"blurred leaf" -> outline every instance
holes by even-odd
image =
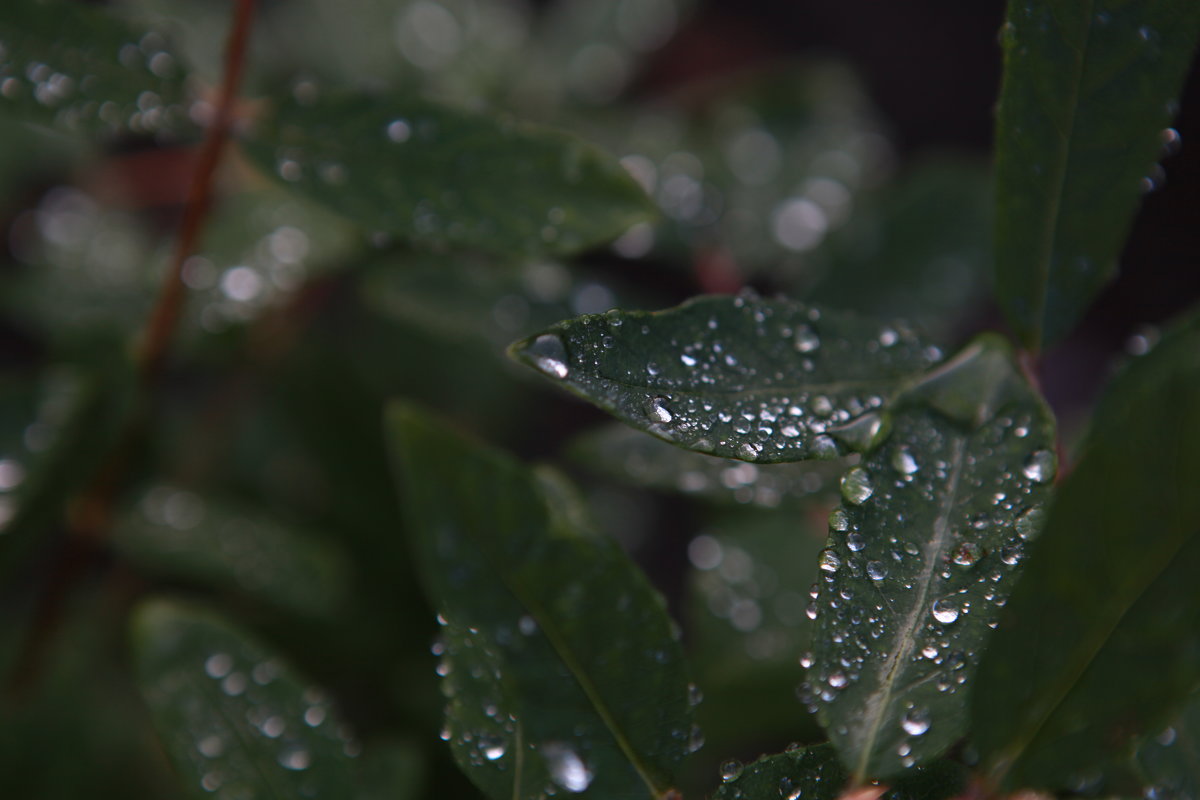
[[[0,498],[0,583],[11,579],[54,531],[54,526],[65,524],[69,504],[95,478],[105,459],[110,457],[133,408],[137,384],[132,365],[122,361],[84,373],[63,373],[49,377],[35,419],[5,419],[5,425],[21,426],[23,450],[0,455],[4,463],[2,481],[13,493]],[[16,437],[6,437],[11,448]]]
[[[821,554],[814,661],[809,673],[809,692],[825,729],[858,783],[869,778],[892,778],[915,764],[930,762],[965,734],[968,685],[1018,572],[1031,515],[1040,513],[1054,475],[1054,425],[1048,411],[1016,369],[1006,344],[990,335],[976,341],[897,403],[890,438],[842,478],[843,505],[829,516],[829,545]],[[947,416],[947,410],[968,410],[971,414]]]
[[[763,300],[745,295],[737,297],[699,297],[664,312],[612,312],[569,320],[511,346],[512,355],[625,422],[685,448],[728,458],[768,463],[834,457],[865,446],[881,432],[880,410],[902,382],[926,369],[941,353],[926,347],[904,325],[888,326],[844,312],[829,311],[784,300]]]
[[[943,158],[920,162],[877,191],[864,194],[842,228],[830,233],[827,266],[805,299],[877,316],[896,315],[907,319],[923,331],[949,336],[963,322],[965,313],[984,299],[987,288],[986,274],[991,256],[991,179],[983,161]]]
[[[225,796],[303,797],[318,796],[353,797],[358,743],[350,739],[321,691],[304,683],[274,654],[214,617],[161,600],[143,605],[133,619],[133,634],[139,679],[163,743],[192,797],[203,798],[216,791]]]
[[[521,465],[472,443],[407,406],[393,405],[388,416],[388,431],[401,477],[402,498],[429,593],[445,619],[441,668],[448,700],[446,737],[463,769],[491,798],[526,797],[541,791],[561,789],[594,797],[659,797],[671,786],[676,766],[688,750],[691,718],[682,654],[661,598],[613,543],[579,526],[580,511],[559,484],[540,480]]]
[[[427,768],[425,761],[428,756],[423,749],[410,742],[368,742],[358,763],[359,782],[364,790],[357,796],[363,800],[415,800],[421,796],[421,790]]]
[[[131,28],[105,10],[77,3],[43,0],[6,0],[5,12],[0,18],[0,106],[6,113],[27,121],[55,125],[64,130],[104,134],[130,133],[156,135],[188,131],[192,126],[185,103],[184,74],[164,38],[157,33]]]
[[[1060,340],[1071,331],[1097,293],[1113,275],[1147,175],[1163,151],[1165,129],[1176,113],[1178,95],[1200,31],[1200,5],[1190,0],[1151,0],[1135,3],[1107,0],[1084,4],[1012,1],[1002,33],[1005,67],[997,121],[996,293],[1021,342],[1034,351]]]
[[[577,437],[569,446],[573,459],[590,470],[642,487],[681,492],[717,502],[749,503],[765,507],[831,494],[846,465],[841,460],[760,466],[730,459],[720,459],[682,449],[623,425],[612,424]]]
[[[1200,316],[1191,317],[1165,336],[1150,353],[1130,363],[1110,386],[1095,413],[1078,465],[1062,482],[1028,566],[982,664],[974,698],[972,728],[976,745],[995,776],[1014,788],[1070,786],[1078,775],[1132,751],[1135,737],[1160,731],[1200,681],[1200,597],[1194,588],[1200,568],[1200,424]]]
[[[566,134],[444,107],[410,96],[377,97],[345,94],[323,96],[309,104],[287,102],[256,138],[245,143],[247,154],[264,170],[373,231],[383,231],[428,244],[459,245],[502,254],[547,252],[569,254],[618,236],[635,223],[650,218],[653,209],[638,186],[617,162],[590,145]]]
[[[704,695],[695,712],[706,744],[699,755],[710,760],[746,747],[748,743],[797,740],[814,742],[823,738],[815,719],[805,713],[794,693],[804,674],[799,659],[809,648],[814,623],[806,615],[809,588],[817,575],[817,555],[823,542],[825,513],[814,509],[799,513],[795,506],[772,510],[733,509],[715,517],[689,542],[688,613],[686,623],[689,656],[696,684]]]
[[[318,618],[335,618],[344,612],[348,591],[348,569],[341,552],[317,537],[299,532],[260,512],[255,513],[178,488],[162,485],[153,487],[142,496],[138,509],[117,523],[113,544],[133,563],[156,576],[188,581],[199,585],[244,593],[280,607]]]
[[[1144,796],[1148,798],[1192,798],[1200,796],[1200,694],[1194,693],[1183,706],[1182,713],[1175,718],[1170,725],[1142,743],[1137,750],[1137,760],[1147,784]]]

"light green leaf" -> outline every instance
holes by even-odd
[[[1096,294],[1112,276],[1148,173],[1163,150],[1165,128],[1172,122],[1182,82],[1200,32],[1200,5],[1190,0],[1151,0],[1135,3],[1107,0],[1082,3],[1011,2],[1003,32],[1005,66],[997,119],[996,291],[999,301],[1023,343],[1033,351],[1059,340],[1071,331]]]
[[[748,503],[765,507],[828,496],[836,492],[837,480],[846,467],[845,461],[825,461],[761,466],[731,459],[720,459],[682,449],[623,425],[614,423],[578,437],[569,447],[574,460],[586,468],[638,486],[685,493],[716,502]]]
[[[6,0],[4,13],[0,18],[0,113],[34,123],[55,125],[63,130],[105,134],[129,133],[156,135],[192,129],[185,102],[184,73],[165,39],[157,33],[133,29],[103,9],[74,3],[45,0]]]
[[[141,498],[137,510],[127,515],[116,527],[113,544],[134,564],[156,575],[256,597],[274,605],[317,618],[333,618],[345,611],[349,569],[341,552],[315,536],[297,531],[261,512],[249,512],[229,503],[205,499],[182,488],[161,485],[150,488]]]
[[[808,686],[809,699],[856,782],[904,774],[905,769],[937,757],[966,733],[967,694],[979,659],[1017,575],[1027,538],[1037,532],[1031,524],[1046,500],[1053,475],[1054,426],[1048,411],[1017,371],[1006,344],[991,336],[980,338],[897,401],[889,440],[842,477],[843,504],[829,516],[830,539],[821,559],[815,608],[819,619]]]
[[[162,601],[155,601],[140,607],[133,620],[133,636],[138,676],[162,741],[192,797],[201,798],[220,791],[221,796],[289,799],[314,796],[354,797],[355,767],[353,759],[360,747],[339,723],[326,695],[297,677],[279,657],[229,625],[206,614]]]
[[[974,741],[993,776],[1011,787],[1065,787],[1090,770],[1132,753],[1136,736],[1157,734],[1200,682],[1200,599],[1194,580],[1200,569],[1200,470],[1200,317],[1194,316],[1163,337],[1155,349],[1129,364],[1108,389],[1094,416],[1078,465],[1062,482],[1024,576],[1011,599],[980,670],[972,711]]]
[[[737,297],[699,297],[664,312],[612,312],[569,320],[511,346],[512,355],[625,422],[685,448],[728,458],[769,463],[835,457],[870,445],[882,432],[881,410],[897,387],[941,357],[903,325],[886,325],[843,312],[830,311],[785,300],[764,300],[745,295]]]
[[[614,158],[567,134],[444,107],[410,96],[377,97],[345,94],[323,96],[310,104],[289,101],[245,147],[248,154],[263,170],[371,230],[386,232],[429,245],[458,245],[496,253],[572,253],[618,236],[635,223],[649,219],[654,214],[648,198]]]
[[[614,543],[580,526],[579,511],[559,482],[541,480],[521,465],[473,443],[405,405],[393,405],[388,416],[388,432],[399,469],[402,501],[428,590],[444,619],[441,668],[448,700],[446,737],[466,774],[492,798],[528,797],[552,789],[598,798],[658,798],[669,792],[677,764],[690,748],[691,712],[681,649],[660,598]]]

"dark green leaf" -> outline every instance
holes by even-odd
[[[1048,411],[1017,371],[1007,346],[997,338],[984,336],[896,402],[889,440],[842,477],[843,505],[831,514],[829,547],[822,553],[814,609],[819,618],[808,690],[831,740],[857,781],[901,775],[906,768],[935,758],[966,733],[967,692],[985,644],[1013,584],[1031,526],[1047,497],[1053,471],[1054,428]]]
[[[737,297],[701,297],[662,312],[611,312],[572,319],[512,346],[512,355],[627,423],[686,448],[724,457],[765,463],[835,457],[867,446],[882,432],[880,410],[903,381],[921,372],[941,355],[904,326],[889,326],[842,312],[829,311],[784,300],[763,300],[745,295]]]
[[[846,787],[848,776],[838,759],[833,748],[827,744],[806,749],[798,747],[776,755],[766,756],[745,767],[733,760],[722,766],[720,775],[723,784],[714,795],[714,800],[797,800],[836,800]]]
[[[559,483],[541,480],[519,464],[475,444],[408,407],[399,405],[392,407],[387,424],[401,475],[402,500],[428,589],[445,620],[441,673],[446,676],[448,738],[458,761],[472,780],[492,798],[529,797],[545,790],[565,789],[599,798],[658,798],[672,786],[675,767],[688,750],[692,720],[681,650],[661,598],[613,543],[580,526],[578,509]]]
[[[613,158],[569,135],[501,119],[450,109],[409,96],[381,98],[359,95],[329,95],[310,104],[286,103],[260,136],[246,143],[247,154],[264,170],[369,229],[391,233],[423,243],[460,245],[502,254],[546,252],[567,254],[610,239],[653,214],[650,203],[636,183]]]
[[[1108,0],[1084,3],[1037,2],[1011,2],[1003,33],[1005,68],[997,121],[997,166],[996,291],[1002,307],[1025,345],[1034,350],[1065,337],[1113,272],[1148,174],[1164,148],[1164,130],[1175,114],[1176,100],[1200,30],[1200,5],[1191,0],[1149,0],[1137,3]]]
[[[681,492],[720,502],[750,503],[772,508],[786,502],[830,495],[836,488],[836,481],[847,465],[841,460],[760,466],[730,459],[721,459],[687,451],[628,427],[614,423],[579,437],[570,446],[573,457],[583,466],[638,486]]]
[[[165,40],[156,33],[135,30],[102,9],[74,3],[43,0],[6,0],[4,13],[0,18],[0,111],[33,123],[54,124],[65,130],[113,134],[123,132],[154,134],[184,130],[191,126],[185,102],[183,72]]]
[[[165,748],[193,797],[202,798],[215,791],[229,797],[293,798],[318,796],[353,797],[354,760],[360,746],[349,737],[323,693],[299,679],[277,656],[232,627],[208,615],[158,600],[142,607],[134,618],[133,633],[139,679]]]
[[[1194,317],[1169,333],[1152,352],[1131,363],[1109,388],[1096,413],[1078,465],[1063,481],[1022,580],[1012,597],[980,671],[973,707],[973,736],[992,773],[1011,786],[1068,787],[1078,775],[1132,751],[1135,736],[1158,733],[1200,680],[1200,597],[1194,580],[1200,569],[1200,437],[1200,318]]]
[[[1148,798],[1194,798],[1200,795],[1200,694],[1193,694],[1185,705],[1182,713],[1175,718],[1171,724],[1141,744],[1137,752],[1137,760],[1147,784],[1144,796]]]
[[[0,524],[0,579],[10,579],[57,525],[65,524],[68,505],[89,483],[112,452],[132,410],[136,388],[136,377],[130,364],[121,362],[85,375],[66,373],[49,375],[34,419],[4,420],[23,432],[21,451],[0,454],[0,459],[5,460],[5,482],[13,493],[0,498],[0,512],[5,517]]]
[[[114,543],[127,558],[152,574],[190,581],[204,586],[244,593],[280,607],[315,617],[330,618],[343,612],[348,589],[348,569],[340,552],[317,537],[299,532],[262,513],[249,513],[227,503],[215,502],[183,489],[162,485],[151,488],[141,498],[138,510],[130,514],[116,526]]]

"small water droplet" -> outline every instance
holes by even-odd
[[[554,334],[543,334],[536,337],[524,350],[533,357],[534,365],[540,370],[550,376],[559,379],[565,379],[569,373],[566,349],[560,337]]]
[[[800,666],[806,669],[810,668],[814,662],[812,653],[807,651],[800,656],[799,661]]]
[[[573,793],[584,792],[593,781],[593,774],[576,752],[566,745],[558,742],[551,742],[541,746],[541,752],[547,763],[552,780],[561,787]]]
[[[919,466],[915,458],[907,446],[902,446],[893,450],[891,461],[892,466],[899,472],[904,475],[912,475],[918,472]]]
[[[835,509],[830,513],[828,522],[830,530],[841,532],[849,531],[850,523],[849,517],[843,509]]]
[[[827,681],[830,687],[837,689],[845,687],[848,682],[847,676],[842,672],[838,671],[833,673],[828,677]]]
[[[507,748],[507,742],[501,737],[488,734],[484,734],[478,737],[478,746],[486,759],[490,761],[495,761],[501,758],[505,755]]]
[[[873,560],[868,562],[866,566],[866,571],[869,578],[874,581],[881,581],[885,579],[887,575],[887,568],[882,562]]]
[[[926,733],[929,729],[931,725],[931,721],[929,713],[926,709],[918,708],[913,708],[908,711],[903,718],[901,724],[904,731],[912,736],[920,736]]]
[[[955,622],[959,618],[960,610],[956,603],[951,600],[943,598],[934,602],[932,606],[932,614],[937,621],[945,624],[949,624]]]
[[[841,565],[841,559],[833,548],[827,548],[822,550],[819,560],[819,567],[822,571],[830,573],[836,572]]]
[[[703,692],[695,683],[688,683],[688,702],[692,707],[699,705],[703,700]]]
[[[880,345],[886,348],[894,346],[897,342],[899,338],[898,334],[894,329],[885,327],[880,333],[879,338]]]
[[[784,800],[798,800],[802,793],[802,787],[790,778],[785,776],[779,780],[779,791],[780,797]]]
[[[647,417],[652,421],[663,424],[671,422],[674,417],[670,410],[666,406],[667,399],[664,397],[654,397],[648,402],[646,410]]]
[[[870,475],[864,467],[853,467],[841,478],[841,492],[844,499],[851,504],[860,505],[870,498],[874,492],[870,479]]]
[[[736,759],[729,759],[721,764],[719,770],[720,777],[723,783],[729,783],[738,779],[742,774],[744,770],[744,766],[742,762]]]
[[[697,359],[693,356],[684,352],[680,357],[681,362],[688,367],[697,365]]]
[[[795,331],[793,341],[796,351],[803,353],[809,353],[818,349],[820,345],[820,339],[817,333],[812,327],[805,324],[798,327]]]
[[[1054,453],[1048,450],[1039,450],[1030,455],[1022,469],[1024,475],[1029,479],[1037,483],[1046,483],[1054,478],[1056,471],[1056,459]]]
[[[294,771],[302,771],[308,768],[311,763],[311,754],[305,749],[298,746],[294,746],[286,749],[279,754],[278,759],[278,763],[286,769]]]
[[[858,552],[864,549],[866,545],[866,540],[859,532],[851,532],[846,536],[847,547],[854,552]]]

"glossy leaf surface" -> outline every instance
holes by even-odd
[[[331,618],[343,611],[348,589],[348,568],[339,551],[312,535],[297,531],[263,513],[248,512],[228,503],[208,501],[189,491],[164,485],[153,487],[142,496],[137,511],[127,515],[116,527],[114,543],[129,560],[153,574],[253,596],[272,604],[316,617]]]
[[[1019,376],[1006,345],[997,338],[983,336],[897,402],[890,438],[842,478],[843,503],[829,517],[829,544],[820,557],[814,609],[818,616],[807,693],[832,741],[856,780],[891,777],[937,756],[966,733],[967,692],[980,657],[1014,581],[1023,551],[1054,475],[1052,419],[1034,391]]]
[[[692,719],[681,651],[661,599],[613,542],[593,534],[582,522],[575,501],[557,481],[542,480],[525,467],[469,441],[407,406],[395,405],[389,413],[388,431],[401,476],[402,500],[429,592],[446,622],[440,650],[447,699],[447,736],[458,762],[476,784],[492,798],[528,797],[550,789],[599,798],[646,798],[663,796],[672,785],[675,767],[687,751]]]
[[[881,431],[880,410],[902,382],[921,372],[941,355],[906,328],[783,300],[717,296],[697,298],[664,312],[612,312],[569,320],[512,346],[512,355],[630,425],[689,449],[747,461],[776,462],[835,457],[869,444]]]
[[[1163,337],[1157,347],[1133,362],[1112,383],[1097,410],[1078,465],[1063,481],[1047,517],[1045,529],[982,665],[973,705],[973,737],[991,771],[1012,786],[1067,786],[1078,774],[1132,751],[1135,736],[1157,734],[1200,680],[1200,600],[1194,579],[1200,567],[1200,425],[1200,319],[1193,318]]]
[[[103,9],[66,2],[48,2],[41,0],[6,0],[4,12],[0,17],[0,113],[35,123],[53,124],[64,130],[103,133],[158,134],[192,128],[184,102],[184,73],[164,38],[156,33],[136,30]]]
[[[570,253],[621,235],[631,224],[651,218],[653,209],[639,187],[614,158],[567,134],[443,107],[409,96],[382,98],[348,94],[325,96],[309,105],[289,101],[245,149],[261,169],[373,231],[382,231],[424,243],[460,245],[496,253]]]
[[[1132,3],[1109,0],[1087,3],[1012,2],[1002,34],[1006,62],[997,120],[996,290],[1002,307],[1024,344],[1034,350],[1058,340],[1070,332],[1102,286],[1111,278],[1147,176],[1174,133],[1163,130],[1172,122],[1184,75],[1200,33],[1200,6],[1190,0],[1154,0]]]
[[[133,631],[137,668],[142,689],[167,752],[192,796],[288,798],[312,796],[345,796],[354,779],[353,757],[359,745],[348,738],[323,693],[299,680],[277,656],[230,626],[206,614],[160,601],[144,605],[134,618]]]

